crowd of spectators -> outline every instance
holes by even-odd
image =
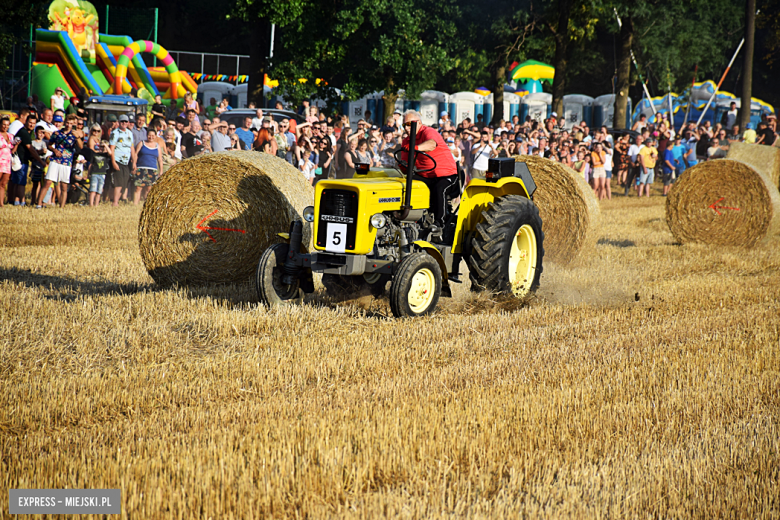
[[[81,200],[93,207],[102,201],[117,205],[122,201],[140,202],[160,175],[181,160],[207,153],[235,150],[251,150],[271,154],[289,162],[312,184],[326,178],[351,178],[358,163],[379,167],[396,167],[394,155],[405,135],[399,110],[382,122],[373,121],[368,111],[356,122],[354,132],[347,115],[327,115],[305,101],[299,110],[300,118],[274,118],[250,104],[254,111],[237,126],[220,117],[232,109],[226,99],[219,102],[212,98],[206,107],[188,93],[181,108],[166,106],[158,95],[149,112],[150,122],[145,115],[109,115],[102,125],[87,126],[83,102],[73,97],[66,111],[60,88],[47,108],[31,97],[12,125],[7,118],[0,120],[0,203],[26,205],[25,189],[29,178],[33,182],[30,204],[40,208],[50,204]],[[468,178],[484,178],[490,158],[520,155],[538,155],[570,167],[591,185],[598,199],[611,198],[613,184],[622,187],[625,195],[648,196],[657,177],[662,183],[665,196],[676,178],[699,161],[721,158],[734,141],[772,145],[778,142],[776,117],[769,115],[755,129],[750,125],[742,132],[737,123],[738,112],[734,105],[717,125],[690,123],[677,132],[661,114],[652,124],[642,115],[629,131],[615,132],[603,127],[593,130],[584,122],[566,130],[555,112],[541,123],[528,117],[522,123],[518,116],[492,124],[466,119],[456,125],[445,110],[435,125]]]

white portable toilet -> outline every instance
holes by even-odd
[[[231,98],[233,98],[231,104],[234,108],[247,108],[247,102],[248,84],[244,82],[244,84],[232,87],[230,91]]]
[[[548,105],[551,105],[552,101],[552,95],[548,93],[539,92],[541,93],[532,93],[525,96],[521,99],[521,115],[524,111],[526,113],[520,116],[523,121],[525,115],[530,116],[532,120],[542,123],[548,116]]]
[[[606,126],[609,128],[614,128],[614,112],[615,94],[607,94],[596,97],[593,101],[593,116],[592,127],[597,128],[601,126]],[[633,110],[631,98],[628,98],[627,103],[626,129],[631,127],[631,115]]]
[[[230,96],[231,90],[235,87],[231,84],[226,82],[217,82],[211,81],[209,82],[204,82],[198,85],[197,92],[198,97],[202,100],[204,106],[209,106],[211,97],[215,99],[217,104],[219,104],[223,98]]]
[[[357,124],[359,120],[364,118],[364,115],[367,108],[368,100],[366,96],[358,100],[345,102],[346,113],[349,117],[350,125],[353,131],[357,131]]]
[[[511,122],[513,116],[518,115],[519,117],[519,111],[521,99],[521,96],[510,92],[503,92],[504,99],[503,104],[504,112],[503,119],[508,122]]]
[[[465,118],[470,118],[473,124],[476,122],[476,117],[477,113],[482,113],[483,104],[485,96],[472,92],[459,92],[449,96],[449,112],[452,117],[455,124],[460,124]]]
[[[448,111],[447,103],[449,96],[446,92],[428,90],[422,92],[420,96],[420,106],[419,111],[421,115],[422,123],[428,126],[438,123],[442,111]]]
[[[574,126],[578,125],[584,120],[590,127],[591,123],[591,115],[594,98],[586,95],[571,94],[563,96],[563,121],[565,130],[569,130]]]
[[[405,109],[404,107],[406,101],[405,96],[405,91],[402,89],[398,91],[396,100],[394,106],[394,111],[399,111],[402,115]]]

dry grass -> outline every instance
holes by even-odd
[[[676,244],[665,223],[662,197],[645,200],[621,198],[603,203],[599,243],[572,268],[546,264],[539,296],[521,304],[487,296],[474,297],[462,285],[433,317],[409,321],[388,320],[386,303],[366,297],[336,304],[316,293],[305,306],[268,310],[258,307],[251,285],[161,290],[149,277],[139,256],[136,235],[139,210],[131,207],[34,211],[8,207],[0,212],[5,234],[0,240],[0,510],[7,514],[7,488],[121,488],[124,518],[379,517],[617,517],[778,518],[780,508],[780,238],[750,250]]]

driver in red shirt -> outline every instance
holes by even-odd
[[[433,158],[436,163],[435,170],[428,172],[414,175],[414,179],[424,182],[430,190],[430,207],[433,212],[436,226],[442,227],[445,210],[445,195],[457,182],[458,177],[456,164],[452,153],[439,133],[434,129],[423,124],[419,112],[408,109],[403,118],[403,126],[408,134],[412,121],[417,121],[416,150],[425,152]],[[420,153],[415,160],[415,169],[420,170],[430,169],[434,166],[433,162]],[[409,135],[403,139],[402,146],[401,159],[408,162]]]

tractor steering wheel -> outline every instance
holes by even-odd
[[[422,155],[426,157],[433,162],[433,167],[428,169],[422,170],[413,169],[412,174],[418,174],[431,172],[435,170],[437,166],[436,161],[430,155],[423,151],[416,151],[416,155]],[[392,153],[397,163],[408,170],[409,166],[407,162],[400,159],[400,152],[405,151],[408,153],[408,149],[404,148],[401,148],[396,151]]]

